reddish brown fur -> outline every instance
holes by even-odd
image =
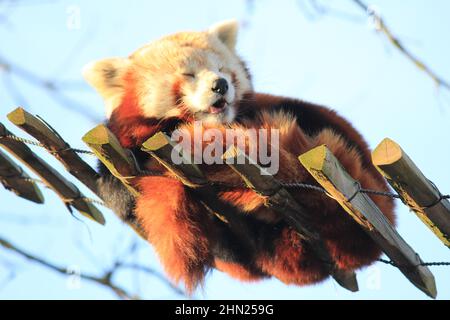
[[[190,293],[197,284],[203,280],[206,271],[212,264],[213,258],[209,250],[211,234],[207,223],[209,219],[202,206],[193,199],[185,189],[182,183],[172,178],[156,177],[141,177],[137,184],[141,194],[137,201],[135,212],[140,223],[148,235],[148,240],[154,247],[166,271],[175,282],[183,281]]]
[[[320,124],[321,127],[330,127],[337,128],[345,134],[347,140],[353,142],[357,147],[362,156],[362,160],[365,168],[372,172],[374,178],[387,188],[385,180],[378,172],[372,164],[369,146],[360,133],[354,128],[350,122],[337,114],[334,110],[321,106],[299,100],[266,94],[260,93],[252,94],[246,98],[240,107],[240,112],[244,113],[250,110],[258,110],[258,112],[264,110],[270,111],[275,106],[279,105],[285,101],[288,100],[298,104],[298,109],[313,110],[313,112],[317,114],[317,120]]]
[[[214,239],[214,228],[210,223],[210,217],[198,201],[194,199],[180,182],[168,177],[147,177],[139,179],[137,184],[142,194],[137,201],[136,214],[149,236],[149,240],[154,246],[169,276],[175,281],[184,281],[189,289],[193,289],[203,278],[208,268],[213,266],[244,282],[265,278],[264,274],[276,277],[285,283],[302,285],[318,282],[328,277],[324,266],[301,240],[295,231],[285,224],[273,243],[274,252],[262,250],[257,256],[252,267],[215,258],[210,251],[212,243],[221,239]],[[343,165],[352,177],[360,181],[363,188],[388,190],[385,182],[370,163],[370,154],[366,143],[358,132],[346,121],[329,109],[297,101],[298,108],[314,109],[317,113],[317,120],[323,125],[315,135],[309,136],[294,122],[280,115],[263,114],[260,118],[243,121],[242,127],[280,128],[280,169],[276,177],[283,181],[298,181],[315,184],[314,180],[298,162],[297,156],[320,144],[326,144]],[[336,202],[320,192],[292,188],[291,193],[311,214],[310,221],[319,231],[336,263],[342,269],[353,270],[370,264],[380,255],[380,251],[367,235]],[[201,166],[210,180],[236,185],[219,194],[221,199],[234,205],[247,215],[253,215],[268,223],[278,223],[283,217],[264,206],[265,198],[242,186],[241,179],[225,165]],[[132,104],[137,102],[131,92],[113,115],[110,127],[126,148],[136,147],[156,131],[162,129],[166,123],[134,116]],[[280,103],[284,98],[256,93],[255,98],[243,104],[241,109],[269,110]],[[394,223],[393,204],[391,199],[370,195],[390,221]],[[193,129],[187,124],[186,130]],[[258,272],[251,271],[256,267]]]
[[[327,129],[322,130],[317,136],[309,137],[293,122],[263,113],[261,120],[243,124],[247,127],[250,126],[280,129],[280,169],[276,177],[282,181],[299,181],[311,184],[317,184],[314,180],[299,162],[296,156],[325,143],[354,179],[359,180],[363,188],[378,190],[388,190],[385,182],[379,182],[377,178],[378,173],[374,170],[364,169],[361,157],[354,148],[349,147],[342,137]],[[332,257],[340,268],[347,270],[353,270],[372,263],[382,253],[361,227],[357,225],[341,207],[338,203],[321,193],[308,190],[294,190],[290,192],[311,214],[311,223],[317,228],[325,242]],[[305,247],[301,240],[294,230],[287,227],[276,241],[276,256],[263,254],[257,259],[257,264],[263,272],[274,276],[286,283],[301,285],[318,282],[326,277],[325,269],[309,248]],[[264,205],[266,199],[248,189],[244,189],[237,187],[221,194],[221,199],[232,203],[243,211],[257,216],[264,221],[274,222],[281,218],[279,214],[267,209]],[[211,181],[227,182],[231,185],[239,184],[240,178],[232,172],[225,166],[220,167],[202,165],[202,169]],[[395,222],[393,212],[393,201],[384,197],[370,196],[391,222]],[[226,269],[222,263],[220,268],[241,279],[247,279],[246,272],[242,271],[237,272],[233,263]],[[186,130],[194,130],[189,125]]]
[[[247,282],[255,282],[267,277],[261,274],[255,274],[243,266],[237,263],[229,262],[224,261],[216,258],[214,263],[214,267],[220,271],[224,272],[236,279]]]
[[[124,94],[121,103],[113,113],[108,123],[109,128],[112,130],[119,139],[122,146],[126,148],[132,148],[139,146],[155,133],[168,127],[173,126],[173,123],[177,123],[179,119],[167,118],[169,119],[150,119],[142,117],[142,112],[140,108],[138,95],[136,91],[137,81],[132,71],[125,74],[124,82],[126,86],[124,89]]]

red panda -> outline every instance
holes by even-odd
[[[134,214],[147,233],[149,242],[153,245],[169,277],[175,282],[183,281],[190,292],[203,280],[208,270],[215,268],[243,281],[254,281],[274,276],[286,284],[306,285],[319,282],[329,277],[325,266],[280,215],[265,206],[266,199],[243,185],[241,179],[225,165],[199,165],[209,180],[226,184],[217,196],[240,211],[240,223],[254,244],[247,247],[244,239],[227,224],[211,215],[189,189],[175,179],[140,149],[141,144],[158,131],[171,132],[181,129],[192,133],[194,121],[202,121],[203,129],[212,128],[223,131],[229,128],[240,130],[264,128],[279,130],[279,170],[274,176],[281,181],[298,181],[315,184],[314,180],[297,160],[297,156],[320,144],[326,144],[352,176],[365,188],[388,191],[387,184],[371,163],[368,145],[349,122],[330,109],[303,101],[254,92],[249,71],[242,60],[236,55],[237,22],[227,21],[202,32],[184,32],[164,37],[141,48],[127,58],[112,58],[94,62],[86,67],[84,73],[87,80],[105,99],[108,117],[107,126],[118,138],[123,147],[131,150],[143,168],[162,171],[163,176],[148,176],[136,178],[134,184],[141,194],[135,199],[128,198],[121,185],[102,167],[99,188],[107,203],[125,218]],[[364,231],[345,212],[338,204],[322,193],[298,189],[289,191],[305,208],[310,215],[310,222],[319,232],[337,266],[344,270],[354,270],[373,263],[381,252]],[[371,197],[390,221],[395,224],[393,200],[372,194]]]

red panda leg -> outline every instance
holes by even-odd
[[[153,245],[169,277],[176,283],[183,281],[187,289],[190,293],[202,281],[207,270],[212,265],[212,257],[210,253],[207,225],[208,217],[203,208],[192,199],[180,181],[171,178],[161,177],[144,177],[139,180],[138,185],[141,193],[137,200],[135,212],[140,222],[147,233],[149,242]]]

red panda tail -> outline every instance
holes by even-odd
[[[193,200],[182,184],[182,183],[172,178],[162,177],[144,177],[139,180],[138,185],[141,193],[137,200],[135,212],[140,222],[147,233],[149,242],[153,245],[168,275],[176,283],[183,281],[187,290],[190,294],[203,280],[206,273],[212,264],[213,259],[209,249],[208,232],[207,222],[209,218],[203,207]]]

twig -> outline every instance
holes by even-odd
[[[66,89],[74,88],[77,82],[61,81],[59,82],[47,79],[38,75],[23,67],[6,60],[3,56],[0,56],[0,72],[2,72],[9,78],[14,75],[34,86],[41,88],[47,92],[51,98],[55,100],[61,107],[75,111],[96,123],[101,122],[101,118],[96,113],[92,112],[92,108],[88,107],[72,98],[67,97],[65,94]],[[10,87],[8,88],[13,90],[11,93],[16,100],[22,96],[16,87],[11,87],[12,83],[11,79],[5,79],[6,84]],[[67,88],[65,84],[71,84]],[[81,87],[82,83],[79,84]]]
[[[119,267],[126,269],[132,269],[138,271],[143,272],[152,276],[153,276],[171,288],[177,294],[182,296],[186,296],[186,294],[184,291],[177,287],[173,284],[163,275],[155,270],[146,266],[141,265],[137,264],[133,264],[121,263],[123,264],[119,264]]]
[[[112,282],[112,277],[114,273],[117,269],[106,272],[103,276],[97,276],[85,274],[79,274],[80,278],[94,282],[103,286],[113,291],[119,298],[126,299],[138,299],[140,298],[129,293],[124,289],[117,285]],[[67,275],[67,269],[56,265],[47,261],[42,258],[36,256],[27,252],[13,244],[4,239],[0,237],[0,246],[5,248],[16,253],[25,258],[60,274]]]
[[[332,7],[329,4],[325,5],[322,3],[316,0],[309,0],[308,2],[311,8],[319,15],[324,15],[331,16],[353,22],[359,23],[363,22],[362,21],[361,17],[349,12],[339,10]]]
[[[443,87],[448,90],[450,90],[450,83],[448,82],[437,74],[427,65],[420,59],[407,49],[399,39],[391,30],[386,24],[381,16],[373,12],[367,4],[360,0],[351,0],[362,10],[363,10],[368,14],[374,15],[377,25],[377,30],[382,32],[386,36],[388,40],[392,45],[418,68],[424,72],[435,82],[438,87]]]

